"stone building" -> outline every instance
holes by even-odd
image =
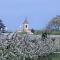
[[[26,32],[29,30],[29,27],[27,19],[25,19],[23,23],[23,31]]]
[[[31,31],[30,27],[29,29],[29,24],[27,18],[25,18],[24,22],[23,22],[21,27],[16,31],[19,32],[25,32],[29,34],[33,34]]]
[[[31,31],[31,29],[29,29],[29,22],[28,24],[27,18],[26,18],[23,23],[23,32],[25,32],[29,34],[33,34]]]

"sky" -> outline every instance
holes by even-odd
[[[22,24],[26,17],[27,17],[27,19],[29,23],[29,27],[32,28],[39,30],[37,29],[41,30],[39,29],[44,29],[45,27],[51,19],[57,15],[60,15],[60,0],[0,0],[0,19],[2,19],[4,24],[7,26],[8,30],[13,31],[15,31],[19,29],[19,26],[22,26]]]

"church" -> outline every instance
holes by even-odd
[[[20,32],[25,32],[29,34],[33,34],[31,31],[30,27],[29,29],[29,24],[27,18],[25,18],[24,22],[22,24],[22,31]]]

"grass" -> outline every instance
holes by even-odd
[[[60,54],[56,54],[58,53],[54,54],[51,54],[47,56],[39,57],[38,60],[60,60]]]
[[[40,35],[45,32],[49,33],[47,34],[56,35],[60,35],[60,31],[54,31],[42,30],[34,30],[36,31],[32,34],[36,35]],[[18,34],[28,34],[25,32],[18,32]]]
[[[18,34],[22,35],[23,34],[28,34],[25,32],[18,32]]]
[[[50,34],[55,35],[60,35],[60,31],[52,31],[52,33]]]
[[[58,53],[54,54],[51,54],[47,56],[39,56],[37,60],[60,60],[60,54],[56,54]],[[27,58],[24,60],[35,60],[37,59],[33,59]]]
[[[56,53],[57,54],[52,54],[51,56],[51,60],[60,60],[60,54]]]
[[[38,35],[42,34],[43,31],[44,33],[44,30],[37,30],[33,33],[36,35]]]
[[[48,34],[55,35],[60,35],[60,31],[55,31],[49,32],[47,31]],[[40,35],[46,31],[44,30],[38,30],[33,33],[36,35]]]

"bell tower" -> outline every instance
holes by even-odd
[[[29,30],[27,18],[25,18],[25,21],[23,23],[23,31],[26,32]]]

